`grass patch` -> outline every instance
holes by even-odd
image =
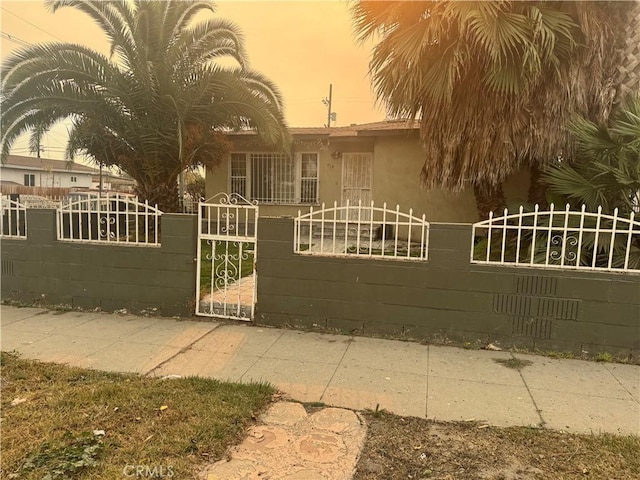
[[[255,258],[254,253],[255,244],[247,242],[240,242],[216,240],[212,242],[215,244],[215,253],[212,244],[207,243],[207,240],[201,240],[201,263],[200,284],[203,292],[209,293],[211,289],[212,275],[213,277],[214,287],[217,282],[221,281],[226,274],[231,283],[252,274],[254,270],[254,262]],[[242,246],[242,254],[239,253]],[[215,254],[215,260],[211,260]]]
[[[574,435],[536,428],[520,427],[499,428],[472,422],[455,422],[445,423],[410,417],[400,417],[382,412],[366,412],[365,416],[369,428],[363,451],[359,459],[354,480],[403,479],[472,480],[483,479],[582,480],[586,479],[599,480],[603,479],[634,480],[640,478],[640,436],[594,435]]]
[[[142,466],[150,471],[169,473],[169,467],[174,478],[193,478],[195,471],[206,462],[220,460],[229,445],[237,443],[256,414],[268,404],[274,391],[271,386],[264,384],[241,385],[194,377],[164,380],[133,375],[109,373],[23,360],[12,354],[2,353],[0,361],[2,421],[0,425],[2,437],[2,457],[0,461],[4,478],[35,479],[56,479],[123,478],[126,466]]]
[[[525,367],[533,364],[532,361],[515,358],[504,359],[502,358],[494,358],[493,360],[498,363],[508,368],[511,368],[519,371]]]
[[[611,362],[614,360],[613,355],[607,352],[601,352],[595,357],[595,361],[598,362]]]

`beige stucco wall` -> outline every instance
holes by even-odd
[[[411,207],[415,216],[420,216],[424,213],[429,222],[471,223],[478,220],[473,191],[469,188],[456,194],[438,189],[423,189],[420,184],[420,173],[424,160],[424,151],[421,146],[418,135],[416,133],[409,135],[368,137],[353,139],[333,139],[328,147],[324,146],[297,144],[294,148],[294,152],[319,152],[319,201],[331,206],[334,201],[341,203],[342,162],[340,156],[331,157],[333,152],[373,152],[373,199],[377,206],[386,201],[388,207],[393,208],[398,204],[402,212],[408,212]],[[207,169],[206,178],[206,193],[208,198],[219,192],[227,192],[229,187],[229,160],[212,169]],[[522,171],[510,177],[504,186],[509,204],[518,204],[526,201],[529,179],[528,172]],[[260,204],[260,212],[261,216],[296,216],[299,210],[306,213],[311,205],[276,205]],[[257,147],[239,147],[237,151],[265,151]]]
[[[403,212],[412,207],[414,215],[420,216],[424,213],[429,221],[436,222],[474,222],[477,216],[472,192],[467,191],[455,194],[439,190],[424,190],[420,184],[420,173],[424,160],[424,153],[417,135],[403,138],[399,137],[377,137],[374,152],[374,177],[373,196],[376,203],[385,202],[394,209],[397,204]]]
[[[373,196],[376,203],[385,201],[393,206],[398,204],[404,212],[413,207],[414,215],[420,216],[424,213],[429,221],[434,222],[466,223],[479,221],[472,187],[457,193],[454,193],[439,189],[423,189],[420,184],[420,174],[424,161],[424,151],[420,144],[419,138],[417,134],[405,138],[395,136],[377,137],[374,149],[374,181]],[[526,201],[530,175],[524,170],[509,177],[503,186],[508,203],[520,204]]]

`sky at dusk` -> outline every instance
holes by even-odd
[[[336,126],[377,121],[385,118],[382,109],[375,107],[368,73],[368,61],[372,44],[359,45],[355,40],[347,0],[306,1],[227,0],[217,2],[216,16],[230,20],[237,24],[243,33],[251,67],[263,73],[276,83],[284,95],[287,120],[290,126],[321,126],[327,122],[327,109],[321,100],[328,96],[329,84],[333,84],[333,111],[337,113]],[[108,55],[107,40],[89,17],[71,8],[64,8],[53,14],[46,9],[43,0],[2,1],[0,3],[1,56],[3,60],[24,43],[34,43],[63,41],[83,44]],[[60,124],[45,140],[43,157],[62,158],[66,135],[66,126]],[[25,141],[19,141],[11,153],[28,155]]]

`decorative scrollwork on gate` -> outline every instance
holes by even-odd
[[[113,239],[116,237],[116,234],[111,227],[111,226],[116,224],[116,218],[112,216],[112,217],[103,216],[100,220],[99,234],[100,238],[104,239],[108,238]]]
[[[577,255],[575,249],[571,249],[568,247],[576,247],[578,243],[577,237],[573,236],[554,235],[551,239],[551,244],[555,247],[550,251],[549,256],[552,260],[559,261],[562,259],[564,249],[564,259],[569,262],[575,262]]]
[[[217,203],[221,205],[258,205],[258,202],[255,200],[249,200],[241,195],[236,193],[226,194],[228,193],[221,192],[206,200],[207,204]],[[215,203],[214,200],[218,200]]]

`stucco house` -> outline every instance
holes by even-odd
[[[296,216],[299,210],[306,213],[310,206],[345,204],[348,199],[351,204],[375,202],[380,207],[384,201],[393,208],[398,204],[403,212],[412,208],[416,215],[426,214],[427,220],[433,222],[474,222],[479,220],[471,187],[456,194],[437,189],[423,189],[420,185],[420,175],[425,153],[420,143],[418,125],[404,121],[384,121],[375,123],[327,128],[290,128],[293,139],[293,155],[288,155],[266,147],[252,131],[236,132],[228,135],[234,146],[233,152],[217,166],[206,170],[206,197],[210,198],[220,192],[235,193],[258,203],[262,216]],[[520,172],[510,177],[503,187],[509,202],[520,203],[526,200],[529,180],[527,172]]]
[[[92,185],[92,175],[96,172],[93,168],[76,163],[59,160],[13,155],[8,155],[5,163],[0,164],[0,178],[4,184],[32,187],[72,188],[89,189]]]

